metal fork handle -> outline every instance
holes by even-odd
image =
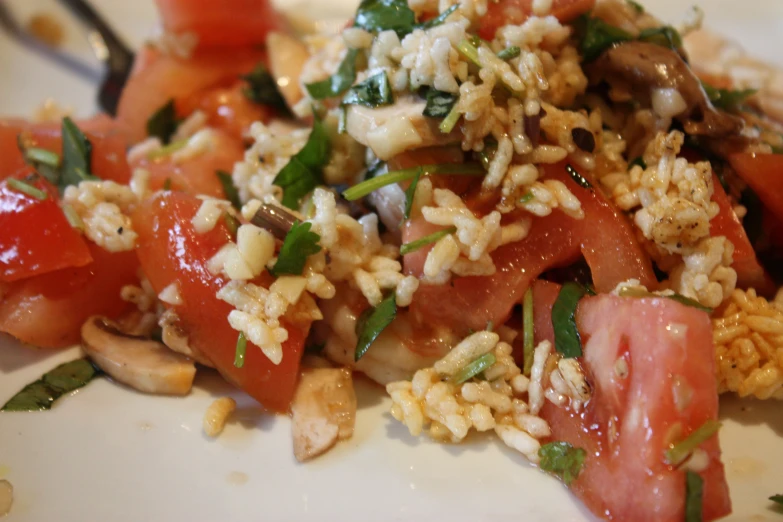
[[[108,56],[106,60],[111,70],[115,71],[120,70],[127,70],[132,62],[135,54],[126,46],[115,32],[93,8],[89,3],[83,0],[59,0],[66,6],[77,16],[87,24],[98,32],[104,42],[108,51]]]

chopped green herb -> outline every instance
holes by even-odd
[[[182,149],[187,146],[189,139],[185,138],[172,142],[148,153],[147,158],[150,160],[155,160],[165,158]]]
[[[169,177],[167,177],[164,182],[163,185],[163,190],[166,191],[170,191],[171,189],[172,183],[172,179]]]
[[[638,13],[636,14],[641,14],[645,12],[645,11],[642,5],[637,2],[633,0],[626,0],[629,5]]]
[[[456,232],[456,227],[452,226],[422,237],[416,240],[403,244],[400,248],[400,254],[405,255],[416,251],[427,245],[435,243],[444,237],[445,237]]]
[[[702,509],[703,505],[703,480],[699,474],[689,470],[686,473],[686,488],[685,511],[685,522],[703,522],[703,517]]]
[[[282,202],[286,207],[294,209],[298,207],[300,200],[322,182],[322,168],[328,162],[330,155],[330,147],[329,134],[321,121],[316,118],[310,135],[306,144],[275,177],[273,183],[283,188],[283,197]]]
[[[552,320],[554,331],[556,351],[566,358],[578,357],[582,355],[581,338],[576,325],[575,315],[578,303],[585,296],[591,292],[588,288],[577,283],[567,282],[562,287],[552,308]]]
[[[711,103],[718,109],[735,112],[740,109],[746,100],[757,92],[757,89],[732,90],[728,89],[716,88],[702,81],[702,85]]]
[[[478,46],[474,46],[469,40],[465,39],[465,40],[460,41],[457,47],[458,51],[466,58],[472,62],[475,66],[482,67],[479,59]]]
[[[532,192],[528,192],[524,194],[518,199],[518,204],[524,204],[529,202],[533,200],[534,196]]]
[[[424,30],[443,24],[450,15],[458,9],[459,4],[454,4],[438,16],[427,21],[416,25],[415,28]]]
[[[524,295],[522,312],[523,314],[523,345],[524,363],[523,372],[525,376],[530,376],[532,366],[535,347],[534,336],[534,309],[532,285]]]
[[[58,154],[45,149],[39,148],[31,147],[24,150],[24,155],[26,160],[34,164],[39,164],[46,165],[53,168],[58,168],[60,165],[60,158]]]
[[[22,193],[39,200],[46,200],[48,196],[47,192],[46,192],[23,180],[12,178],[8,178],[7,185],[18,192]]]
[[[567,172],[570,176],[577,184],[583,188],[587,189],[591,189],[593,188],[592,184],[573,167],[568,163],[565,168]]]
[[[677,51],[683,47],[682,39],[677,30],[670,26],[660,26],[662,27],[644,29],[639,33],[638,40],[652,43]]]
[[[247,340],[244,332],[240,332],[237,341],[235,351],[235,355],[234,366],[237,368],[243,368],[245,359],[247,344]]]
[[[278,88],[276,81],[263,63],[259,63],[251,72],[241,77],[249,84],[247,88],[243,89],[243,93],[245,97],[254,102],[264,105],[271,106],[283,114],[291,114],[283,97]]]
[[[777,495],[770,496],[769,499],[770,500],[780,505],[783,505],[783,494],[775,494]]]
[[[629,33],[617,27],[611,25],[598,18],[585,14],[580,17],[577,21],[578,32],[581,37],[580,46],[580,50],[585,62],[590,62],[595,60],[605,51],[617,43],[633,40],[633,36]]]
[[[235,209],[241,209],[241,203],[238,191],[233,182],[232,174],[221,170],[217,170],[216,174],[223,188],[224,194],[226,198],[232,205]]]
[[[439,118],[448,116],[458,99],[458,95],[431,88],[426,92],[426,105],[422,114],[425,116]]]
[[[560,477],[566,485],[570,485],[578,476],[580,472],[587,454],[585,450],[581,448],[576,448],[564,441],[555,441],[546,444],[541,447],[538,452],[540,459],[540,466],[542,470],[552,473]]]
[[[353,84],[356,78],[356,63],[358,55],[358,50],[354,49],[349,49],[345,57],[335,73],[330,77],[322,81],[306,84],[305,87],[312,98],[318,100],[339,96],[350,88]]]
[[[224,212],[222,215],[223,219],[228,230],[232,237],[236,238],[238,230],[241,225],[238,219],[228,212]]]
[[[343,192],[343,197],[349,201],[353,201],[363,197],[382,187],[403,181],[412,180],[417,174],[426,175],[439,175],[443,174],[452,175],[483,176],[485,173],[483,169],[479,164],[473,163],[466,163],[464,164],[440,164],[428,165],[395,171],[380,175],[364,181],[351,187]]]
[[[308,222],[301,223],[297,221],[293,225],[284,240],[278,256],[277,262],[271,270],[272,274],[278,277],[283,274],[298,275],[302,274],[308,256],[315,254],[321,251],[321,247],[319,243],[321,237],[316,233],[311,231],[312,224]]]
[[[439,126],[440,133],[446,134],[450,133],[454,128],[461,117],[461,113],[455,103],[451,110],[448,114],[443,120]]]
[[[5,404],[0,411],[34,411],[49,410],[53,402],[64,395],[84,386],[95,377],[101,374],[100,370],[87,359],[83,358],[60,365],[45,374],[38,380],[26,386]]]
[[[61,207],[64,214],[69,224],[74,228],[79,230],[84,231],[85,227],[84,222],[78,214],[73,207],[67,204],[62,204]]]
[[[418,183],[422,173],[420,169],[405,192],[406,197],[406,201],[403,218],[405,220],[409,219],[413,204]]]
[[[635,158],[628,164],[628,170],[629,170],[633,167],[638,165],[639,166],[645,171],[647,167],[646,163],[641,156],[639,156]]]
[[[386,73],[387,72],[383,71],[368,78],[364,81],[350,88],[343,99],[343,105],[355,104],[373,108],[394,104],[391,86]]]
[[[365,354],[380,334],[395,318],[397,309],[395,293],[391,292],[375,307],[369,308],[362,313],[356,324],[357,344],[355,352],[355,361],[360,360]]]
[[[70,185],[77,185],[82,181],[99,179],[94,176],[90,175],[91,169],[91,162],[92,144],[76,125],[69,117],[65,117],[62,122],[62,146],[63,150],[62,167],[60,182],[60,187],[63,188]]]
[[[153,137],[157,137],[164,144],[168,144],[171,138],[176,131],[179,124],[176,115],[174,100],[170,99],[151,116],[147,122],[146,127],[148,136]]]
[[[375,33],[387,30],[394,30],[400,38],[411,32],[415,25],[415,14],[409,7],[406,0],[362,0],[359,6],[354,19],[354,26]]]
[[[461,384],[477,376],[492,366],[496,361],[495,355],[491,353],[486,353],[468,364],[455,373],[449,380],[453,384]]]
[[[55,185],[59,185],[60,177],[60,166],[61,162],[58,154],[44,149],[26,146],[21,134],[17,136],[17,145],[26,163],[32,167],[38,174],[51,183]]]
[[[668,464],[676,466],[685,461],[695,449],[718,432],[721,426],[720,422],[713,420],[708,420],[700,427],[695,430],[687,437],[683,440],[675,444],[665,452],[665,459]]]
[[[498,58],[502,60],[509,60],[518,57],[521,53],[520,47],[516,46],[510,46],[510,47],[503,49],[497,53]]]

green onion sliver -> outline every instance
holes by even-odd
[[[440,132],[444,134],[449,134],[454,128],[456,124],[461,116],[461,112],[458,110],[456,102],[455,104],[447,115],[442,121],[439,126]]]
[[[237,236],[238,229],[241,225],[238,219],[228,212],[224,212],[223,217],[226,227],[233,238]]]
[[[63,204],[62,207],[63,212],[69,224],[74,228],[78,230],[84,231],[85,227],[84,223],[78,214],[73,207],[67,204]]]
[[[455,384],[461,384],[478,375],[492,366],[496,361],[495,355],[491,353],[486,353],[465,366],[451,377],[450,381]]]
[[[523,372],[526,377],[530,375],[533,362],[533,357],[535,348],[534,343],[534,321],[533,298],[532,286],[525,293],[523,301],[523,343],[524,365]]]
[[[457,48],[460,53],[476,65],[476,66],[481,67],[481,64],[479,60],[479,55],[477,47],[475,46],[469,41],[466,39],[459,42]]]
[[[521,53],[520,47],[516,46],[512,46],[502,50],[497,53],[497,57],[503,60],[507,60],[512,59],[518,57]]]
[[[524,204],[529,202],[533,200],[534,198],[534,194],[533,196],[532,192],[527,192],[518,199],[518,203],[520,204]]]
[[[244,332],[240,332],[237,340],[236,347],[234,365],[237,368],[242,368],[244,365],[245,356],[246,352],[247,342]]]
[[[150,160],[155,160],[159,159],[164,158],[179,150],[183,149],[187,144],[189,140],[187,139],[182,139],[160,148],[149,153],[146,157]]]
[[[436,164],[410,168],[391,172],[371,178],[351,187],[343,192],[343,197],[349,201],[357,200],[385,186],[413,179],[420,171],[422,175],[458,175],[483,176],[485,172],[479,163],[466,163],[464,164]]]
[[[692,432],[689,436],[666,451],[665,456],[667,463],[671,465],[679,465],[699,446],[708,439],[717,433],[721,426],[720,422],[713,420],[708,420],[700,427]]]
[[[452,226],[420,238],[411,242],[403,244],[400,248],[400,254],[405,255],[416,251],[429,244],[435,243],[444,237],[445,237],[456,232],[456,227]]]
[[[6,181],[9,187],[17,191],[39,200],[43,200],[47,199],[48,195],[46,192],[22,180],[10,178]]]
[[[33,162],[43,164],[55,168],[60,166],[60,158],[58,154],[45,149],[32,147],[25,150],[25,158]]]

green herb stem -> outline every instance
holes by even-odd
[[[454,175],[483,176],[485,173],[483,169],[479,164],[473,163],[466,163],[464,164],[435,164],[409,168],[390,172],[371,178],[351,187],[343,192],[343,197],[349,201],[355,201],[385,186],[400,182],[414,179],[417,174],[425,175]]]
[[[244,332],[240,332],[236,344],[234,366],[237,368],[241,368],[244,366],[247,344],[247,340]]]
[[[159,148],[148,153],[147,159],[153,161],[165,158],[182,149],[187,146],[189,140],[186,138],[168,144]]]
[[[531,286],[525,293],[523,301],[523,343],[524,365],[523,371],[524,375],[529,376],[532,368],[535,348],[534,337],[534,310],[533,291]]]
[[[457,47],[458,51],[475,65],[479,67],[483,67],[480,62],[478,48],[472,44],[469,40],[465,39],[460,41]]]
[[[439,129],[441,133],[446,134],[451,133],[454,128],[461,117],[461,113],[458,108],[456,102],[448,114],[439,125]]]
[[[468,364],[456,372],[449,380],[452,384],[461,384],[477,376],[495,364],[496,358],[493,353],[486,353]]]
[[[69,224],[74,228],[81,231],[85,231],[85,226],[83,221],[73,207],[67,204],[62,204],[62,209],[65,216]]]
[[[686,488],[685,511],[685,522],[703,522],[703,480],[699,474],[689,470],[686,473]]]
[[[452,226],[447,228],[422,237],[416,240],[403,244],[400,248],[400,254],[404,255],[412,253],[422,248],[427,245],[435,243],[444,237],[445,237],[456,232],[456,227]]]
[[[46,200],[48,197],[48,193],[22,180],[14,178],[8,178],[7,185],[11,188],[19,192],[39,200]]]
[[[707,420],[704,424],[694,431],[687,437],[667,450],[665,454],[666,462],[671,465],[678,465],[685,461],[692,452],[699,446],[718,432],[721,426],[720,422],[713,420]]]
[[[54,168],[58,168],[60,165],[60,156],[56,153],[45,149],[32,147],[26,149],[24,152],[26,160],[36,163],[39,163]]]

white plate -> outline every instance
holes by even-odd
[[[214,374],[202,372],[191,395],[183,399],[145,396],[101,379],[57,403],[51,412],[0,414],[0,476],[15,485],[15,503],[8,522],[54,520],[168,521],[313,520],[410,520],[432,515],[449,520],[591,520],[590,516],[559,482],[530,467],[523,459],[490,437],[474,437],[469,444],[453,447],[410,437],[404,428],[387,414],[389,403],[379,389],[361,380],[357,384],[359,411],[355,436],[315,462],[299,466],[292,456],[288,418],[267,416],[247,397],[235,391]],[[720,434],[735,512],[731,520],[776,520],[781,516],[769,509],[768,495],[783,492],[783,468],[781,464],[783,421],[780,403],[722,400],[724,426]],[[0,33],[0,114],[29,115],[43,99],[50,96],[86,115],[94,110],[94,84],[54,67],[45,59],[24,50]],[[778,0],[704,0],[708,23],[742,42],[752,53],[783,65],[778,46],[771,44],[783,30],[783,3]],[[0,404],[49,369],[78,355],[78,351],[51,352],[22,348],[10,339],[0,337]],[[93,0],[95,4],[133,45],[139,45],[155,25],[152,1]],[[203,412],[214,397],[232,394],[241,405],[237,418],[217,441],[206,438],[200,429]],[[92,67],[98,67],[77,27],[68,25],[68,48]],[[56,11],[51,0],[6,1],[22,17],[41,9]],[[676,0],[656,1],[650,9],[674,21],[685,10]],[[351,12],[350,0],[340,1],[337,17]],[[312,2],[322,13],[328,4]],[[300,0],[298,10],[309,5]]]

